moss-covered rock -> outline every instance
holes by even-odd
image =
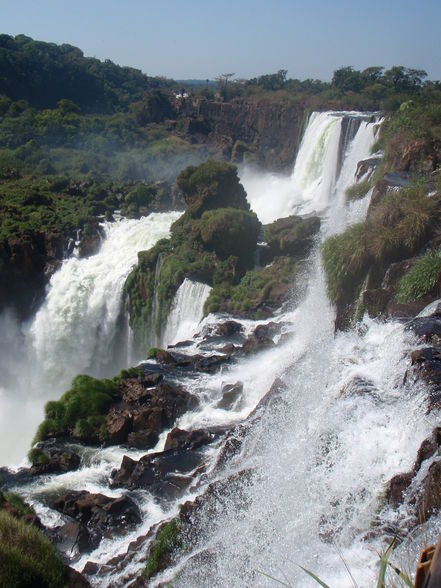
[[[257,268],[247,271],[238,284],[233,285],[221,284],[213,288],[205,304],[206,313],[218,310],[232,314],[258,319],[270,316],[287,299],[295,281],[296,276],[303,265],[300,261],[288,256],[275,258],[272,264],[262,268]]]
[[[297,256],[301,256],[311,247],[314,237],[320,228],[320,221],[319,217],[303,217],[295,215],[279,219],[270,224],[264,226],[264,240],[268,243],[269,249],[263,252],[264,262],[268,263],[276,256],[284,255]]]
[[[190,167],[180,174],[177,181],[190,208],[171,226],[171,237],[160,241],[150,251],[139,253],[137,266],[128,277],[125,287],[127,306],[130,317],[130,324],[135,334],[135,342],[139,348],[147,349],[159,342],[175,293],[186,277],[198,280],[219,288],[227,288],[237,283],[247,270],[252,269],[260,224],[255,214],[250,212],[243,188],[239,182],[235,167],[224,163],[210,161],[196,168]]]
[[[147,580],[155,575],[169,566],[173,552],[177,550],[182,544],[179,532],[179,523],[178,519],[173,519],[161,526],[151,547],[148,559],[142,576]]]
[[[257,216],[253,213],[229,208],[223,208],[204,212],[201,218],[200,229],[200,233],[203,244],[208,248],[214,250],[217,255],[220,259],[225,259],[232,255],[237,256],[245,267],[250,267],[253,263],[253,258],[260,226]]]
[[[236,166],[214,160],[210,160],[198,166],[189,166],[178,175],[177,183],[182,192],[190,214],[194,217],[200,217],[204,211],[217,208],[226,207],[238,208],[244,210],[249,210],[249,206],[243,186],[239,183]]]

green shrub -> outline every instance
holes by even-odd
[[[49,463],[49,459],[47,455],[41,450],[37,448],[32,448],[28,453],[28,458],[32,465],[34,466],[38,466],[45,465]]]
[[[175,518],[165,524],[157,534],[156,538],[150,550],[149,557],[142,575],[147,579],[149,579],[167,566],[170,562],[171,556],[175,550],[181,546],[181,541],[179,537],[179,521]]]
[[[13,507],[16,511],[19,517],[30,514],[35,514],[33,510],[30,506],[25,503],[21,496],[17,494],[10,492],[2,493],[4,492],[0,491],[0,507],[6,503]]]
[[[3,510],[0,514],[0,585],[10,588],[31,588],[39,586],[50,588],[63,588],[65,584],[65,568],[60,556],[49,540],[44,537],[38,529],[22,521],[14,518]]]
[[[441,268],[441,254],[437,251],[432,251],[418,260],[414,264],[399,281],[396,296],[396,300],[400,303],[406,303],[415,301],[433,292],[437,284],[439,275]]]
[[[147,353],[147,358],[150,359],[155,359],[158,352],[161,351],[162,351],[162,349],[157,347],[153,347],[149,349]]]
[[[83,439],[92,440],[96,438],[98,433],[97,427],[101,425],[103,416],[108,408],[118,397],[118,378],[111,380],[100,380],[87,375],[78,375],[72,382],[71,388],[57,401],[49,401],[45,407],[46,418],[39,426],[34,442],[40,441],[52,436],[68,435],[72,434]]]

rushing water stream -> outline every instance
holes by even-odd
[[[182,417],[176,425],[185,429],[239,423],[248,416],[278,376],[287,384],[280,403],[269,409],[248,433],[239,459],[233,460],[224,476],[249,467],[255,473],[246,488],[246,509],[238,509],[236,495],[224,497],[228,508],[209,513],[201,523],[202,532],[195,550],[157,578],[152,585],[176,576],[172,585],[186,587],[277,586],[265,573],[292,586],[316,586],[298,565],[311,569],[333,587],[352,586],[351,573],[360,587],[375,585],[381,539],[367,540],[368,531],[378,521],[384,484],[396,473],[410,469],[420,444],[435,425],[435,416],[423,415],[424,387],[402,385],[411,337],[398,322],[379,323],[367,318],[352,332],[334,334],[334,311],[327,299],[319,245],[327,237],[364,218],[370,197],[347,205],[344,192],[354,181],[358,162],[369,156],[379,120],[353,113],[314,113],[310,118],[291,177],[283,178],[242,170],[241,176],[253,209],[264,223],[286,215],[316,213],[322,217],[322,228],[305,277],[305,294],[296,308],[274,318],[283,324],[283,343],[213,375],[201,375],[181,383],[200,398],[200,407]],[[23,337],[45,377],[61,380],[65,387],[74,374],[87,370],[97,373],[106,371],[117,329],[122,285],[139,249],[146,249],[166,233],[176,213],[146,217],[142,231],[134,220],[106,226],[107,235],[100,253],[89,260],[68,260],[54,277],[45,303]],[[84,450],[85,466],[79,471],[43,478],[21,491],[35,506],[46,525],[55,525],[61,517],[44,506],[45,497],[69,489],[82,489],[117,496],[122,492],[108,490],[109,471],[120,464],[123,454],[138,457],[146,453],[116,448]],[[167,343],[193,337],[209,287],[186,280],[176,295],[164,335]],[[80,571],[88,559],[101,563],[126,550],[129,541],[149,530],[150,526],[176,513],[180,502],[160,504],[148,492],[135,494],[143,512],[142,527],[124,538],[103,540],[99,548],[74,563]],[[239,381],[245,386],[242,398],[229,410],[219,407],[222,385]],[[212,354],[216,347],[203,346],[202,334],[223,317],[209,315],[199,326],[200,334],[189,349]],[[114,575],[96,580],[98,586],[122,585],[124,580]],[[193,555],[210,551],[209,566]],[[412,561],[422,539],[417,537],[409,553]],[[41,417],[41,403],[51,395],[42,392],[35,424]],[[257,323],[243,320],[245,330],[250,331]],[[383,510],[380,517],[393,519],[395,515]],[[155,450],[162,449],[165,437],[163,433]],[[10,375],[8,389],[13,385],[14,375]],[[207,453],[215,458],[214,448]],[[141,566],[134,558],[133,567]]]

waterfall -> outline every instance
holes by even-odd
[[[405,356],[412,339],[399,322],[382,323],[366,318],[356,330],[335,335],[333,327],[334,312],[328,301],[318,247],[312,258],[307,293],[303,301],[289,317],[291,337],[285,344],[233,369],[232,378],[243,380],[245,389],[252,397],[262,385],[268,390],[268,379],[282,375],[287,387],[280,402],[265,412],[246,437],[240,458],[231,462],[225,476],[245,470],[253,472],[250,480],[245,476],[239,499],[234,493],[222,497],[222,505],[209,504],[197,527],[200,537],[192,554],[180,562],[178,569],[164,574],[157,580],[168,580],[175,574],[174,585],[181,587],[274,586],[274,578],[287,585],[299,587],[317,585],[299,566],[309,569],[331,586],[348,587],[355,585],[368,588],[375,585],[378,572],[378,553],[383,547],[380,538],[368,540],[371,527],[377,523],[385,484],[396,473],[411,469],[420,444],[436,424],[436,415],[423,415],[425,388],[414,384],[403,386],[403,376],[407,366]],[[297,200],[301,210],[316,210],[324,205],[321,239],[363,219],[366,208],[345,203],[344,191],[353,183],[358,159],[366,158],[374,138],[374,125],[363,120],[347,146],[340,170],[333,169],[336,153],[327,153],[339,144],[341,124],[322,113],[311,118],[297,161],[293,176],[303,183],[303,195],[309,193],[310,199]],[[192,427],[200,424],[191,416]],[[314,184],[319,191],[307,191]],[[204,566],[204,553],[210,564]]]
[[[163,344],[164,346],[188,339],[192,338],[203,316],[203,306],[211,290],[208,285],[198,282],[186,278],[179,288],[173,300],[163,337]]]
[[[365,218],[370,195],[356,202],[346,202],[345,190],[356,181],[357,162],[368,157],[379,121],[356,113],[312,113],[292,172],[287,178],[253,173],[247,168],[240,171],[252,207],[264,223],[289,214],[319,213],[322,220],[317,246],[308,259],[309,276],[305,276],[305,294],[296,307],[273,318],[282,324],[283,333],[280,344],[226,365],[218,373],[181,376],[178,382],[199,398],[199,407],[183,415],[173,426],[188,430],[219,425],[227,427],[246,419],[279,376],[286,385],[279,401],[266,409],[245,435],[240,455],[226,462],[225,469],[209,470],[218,449],[214,444],[207,452],[207,464],[187,494],[174,501],[162,500],[140,489],[133,493],[143,514],[142,526],[120,538],[105,538],[95,552],[83,554],[73,565],[80,571],[88,560],[103,564],[125,552],[129,543],[178,512],[179,506],[213,481],[235,475],[244,482],[238,498],[233,489],[225,491],[219,503],[209,503],[196,522],[196,543],[179,555],[176,565],[154,578],[149,585],[171,584],[183,588],[271,587],[278,584],[268,576],[294,587],[314,587],[318,585],[298,567],[310,569],[332,587],[346,588],[355,585],[366,588],[376,585],[378,554],[383,548],[381,532],[373,533],[376,526],[396,521],[396,513],[381,507],[385,485],[394,474],[410,470],[421,442],[437,423],[437,413],[424,414],[426,389],[422,386],[403,382],[408,352],[414,341],[402,324],[391,321],[384,324],[366,317],[353,331],[334,334],[335,312],[327,297],[319,247],[324,239]],[[105,369],[107,358],[104,341],[112,341],[115,326],[104,327],[114,316],[110,286],[97,288],[109,295],[94,296],[95,269],[82,281],[77,279],[72,302],[64,290],[70,291],[70,281],[60,282],[60,331],[65,329],[96,356],[97,364],[87,367]],[[86,448],[91,457],[81,470],[58,476],[44,476],[19,491],[31,498],[43,522],[55,527],[58,515],[45,507],[45,498],[68,488],[109,494],[108,480],[109,470],[120,465],[123,453],[138,458],[146,452],[131,452],[118,446],[104,449]],[[164,344],[192,337],[196,329],[202,333],[194,342],[198,353],[220,353],[208,336],[220,319],[213,314],[199,322],[209,286],[185,279],[175,296],[164,334]],[[55,327],[50,327],[50,296],[56,282],[55,275],[42,313],[22,336],[35,351],[42,350],[41,361],[49,373],[63,379],[66,370],[78,371],[75,346],[67,344]],[[91,576],[95,586],[126,586],[127,574],[109,566],[109,576]],[[243,382],[243,394],[229,410],[219,404],[225,384]],[[148,547],[131,551],[129,571],[140,573]],[[84,295],[86,300],[100,299],[95,311],[89,303],[72,303]],[[256,326],[256,322],[243,319],[242,326],[247,335]],[[422,536],[416,535],[411,560],[413,566]],[[172,216],[159,217],[165,236]],[[143,231],[153,239],[159,238],[153,225]],[[108,256],[116,261],[121,240]],[[7,342],[14,353],[20,352],[15,340]],[[164,431],[155,452],[162,448],[168,431]],[[37,323],[46,334],[40,341],[37,336]],[[102,281],[113,267],[104,265]],[[57,356],[58,344],[69,350]],[[8,388],[16,374],[8,374]],[[87,330],[79,315],[91,324]],[[32,379],[27,363],[24,375]],[[106,234],[102,252],[111,237]],[[97,328],[95,312],[101,317]],[[428,542],[432,538],[426,527]]]
[[[29,447],[37,425],[42,420],[42,410],[45,400],[57,398],[68,388],[73,377],[81,372],[97,376],[114,375],[121,367],[127,367],[127,344],[129,337],[119,337],[124,318],[121,314],[122,291],[128,274],[136,262],[138,251],[150,249],[160,238],[168,236],[170,226],[182,213],[153,213],[139,220],[124,219],[111,223],[103,222],[104,239],[98,253],[84,260],[73,257],[65,260],[61,268],[52,276],[44,303],[30,324],[22,327],[16,324],[14,341],[20,341],[21,352],[18,358],[12,345],[4,343],[5,364],[16,367],[14,377],[8,376],[5,388],[0,389],[0,399],[2,410],[0,433],[2,440],[0,446],[5,447],[5,456],[0,455],[0,459],[16,460],[22,458]],[[8,333],[14,332],[9,324]]]
[[[345,168],[351,170],[351,183],[355,182],[353,166],[347,163],[347,150],[351,150],[357,158],[363,152],[362,159],[368,156],[378,122],[374,123],[364,120],[372,118],[353,113],[316,112],[311,115],[303,137],[292,173],[288,177],[272,174],[263,174],[245,167],[240,170],[240,176],[252,208],[264,224],[292,214],[324,214],[329,208],[330,202],[335,194],[336,181],[339,180],[341,185],[347,181],[346,175],[340,181],[340,177]],[[355,142],[360,148],[353,149]],[[368,148],[363,151],[367,144]]]

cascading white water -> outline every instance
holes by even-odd
[[[353,140],[349,142],[342,141],[342,115],[333,112],[312,113],[302,141],[292,174],[288,177],[272,174],[263,174],[246,167],[242,168],[240,176],[253,209],[264,224],[292,214],[325,213],[336,190],[337,175],[339,186],[346,185],[348,179],[346,169],[351,174],[350,183],[354,183],[354,160],[362,153],[361,159],[368,156],[376,126],[363,120],[355,120],[360,124]],[[348,113],[356,119],[363,118],[355,113]],[[343,163],[341,170],[337,169],[340,159]],[[343,153],[339,154],[339,148],[345,149]],[[353,156],[348,159],[348,149]]]
[[[425,391],[423,386],[403,386],[402,381],[406,366],[406,351],[413,340],[400,324],[391,322],[384,324],[366,318],[356,331],[334,335],[333,311],[327,299],[319,250],[311,261],[311,275],[305,300],[290,316],[291,339],[281,347],[254,358],[247,365],[235,368],[234,377],[245,382],[245,395],[255,392],[250,374],[254,371],[254,387],[259,387],[262,375],[279,376],[285,368],[284,380],[289,385],[281,407],[268,410],[246,439],[240,459],[231,463],[229,474],[249,467],[254,473],[252,481],[245,485],[245,509],[237,508],[235,495],[224,497],[230,507],[216,515],[212,507],[202,520],[200,542],[191,556],[199,551],[211,554],[210,566],[201,565],[201,559],[184,558],[177,568],[158,577],[158,583],[175,575],[174,585],[182,587],[274,586],[267,574],[291,586],[317,586],[298,566],[305,566],[333,587],[353,586],[351,573],[360,588],[375,586],[381,540],[366,540],[371,525],[376,523],[385,483],[397,472],[410,470],[421,441],[429,434],[436,422],[436,416],[423,416],[422,409]],[[315,159],[313,183],[328,186],[329,194],[321,193],[311,208],[326,200],[328,206],[322,228],[322,239],[344,228],[347,222],[361,221],[367,205],[345,205],[344,190],[354,182],[357,161],[367,156],[374,137],[372,124],[363,122],[345,154],[338,181],[332,168]],[[305,144],[307,132],[297,161],[312,162],[305,154],[315,151],[315,146]],[[197,417],[183,416],[183,421],[198,426]],[[307,174],[297,164],[297,177],[306,178]],[[320,168],[327,177],[318,177],[314,172]],[[316,147],[326,161],[326,150]],[[318,133],[314,136],[320,143],[324,135]],[[206,409],[203,422],[209,421]]]
[[[15,371],[5,381],[6,367],[2,372],[2,376],[0,423],[1,446],[0,462],[13,461],[23,458],[29,447],[37,425],[42,419],[44,401],[58,397],[68,388],[73,377],[81,372],[99,376],[112,375],[122,367],[126,367],[128,349],[119,348],[119,356],[115,355],[114,341],[117,334],[117,323],[121,310],[122,290],[128,274],[137,260],[137,251],[149,249],[161,238],[168,236],[170,225],[180,216],[179,212],[152,214],[139,220],[122,219],[113,223],[103,222],[104,240],[98,253],[86,259],[68,258],[51,279],[46,299],[31,324],[21,328],[15,324],[14,345],[3,341],[2,348],[5,366]],[[8,334],[13,333],[11,317],[4,317],[8,322]],[[22,349],[19,360],[13,346],[18,344]]]
[[[401,386],[410,338],[399,323],[381,324],[366,318],[356,331],[334,334],[334,312],[328,301],[318,248],[310,260],[311,272],[304,301],[292,312],[277,316],[289,337],[282,345],[249,358],[212,376],[202,375],[184,380],[183,385],[200,398],[200,408],[183,416],[176,425],[185,429],[238,422],[249,414],[279,375],[289,385],[281,404],[266,412],[247,437],[239,460],[231,462],[225,476],[248,467],[255,473],[245,489],[246,510],[237,509],[235,495],[224,497],[229,505],[226,513],[213,510],[202,520],[200,542],[196,547],[202,558],[192,560],[195,551],[185,555],[177,566],[154,579],[152,586],[175,577],[172,585],[186,587],[275,586],[261,571],[295,587],[316,585],[297,565],[306,566],[334,587],[352,586],[342,557],[361,588],[374,585],[381,540],[365,540],[371,524],[376,522],[384,483],[397,472],[409,470],[421,441],[432,429],[436,415],[422,417],[424,388]],[[322,112],[311,116],[291,178],[280,180],[262,178],[263,189],[241,170],[251,205],[264,223],[292,213],[317,212],[323,217],[321,239],[363,219],[370,196],[359,202],[346,204],[344,192],[354,181],[357,162],[367,157],[374,138],[374,124],[362,119],[354,136],[348,134],[344,152],[339,158],[338,150],[342,145],[342,115]],[[38,480],[24,492],[33,500],[46,525],[58,517],[39,503],[47,495],[73,488],[112,494],[107,485],[108,471],[120,463],[124,449],[90,450],[90,465],[79,471]],[[75,565],[80,571],[88,559],[102,563],[126,549],[128,542],[168,516],[176,515],[178,504],[161,504],[146,493],[136,493],[144,516],[142,527],[115,541],[106,538],[94,553],[84,555]],[[222,385],[239,381],[245,385],[242,397],[229,411],[219,406]],[[125,583],[112,572],[111,577],[91,579],[98,586],[119,586]],[[177,331],[180,320],[169,316],[170,330]],[[179,293],[174,300],[183,317],[183,301],[178,301]],[[141,557],[132,564],[138,572],[143,563]],[[216,317],[207,317],[202,324],[216,323]],[[246,330],[254,327],[256,323],[243,321]],[[166,433],[153,451],[162,449]],[[189,299],[191,285],[181,288]]]
[[[192,338],[203,316],[203,310],[204,304],[211,290],[211,287],[203,283],[190,280],[186,277],[178,290],[173,300],[163,337],[163,345],[165,346]]]

